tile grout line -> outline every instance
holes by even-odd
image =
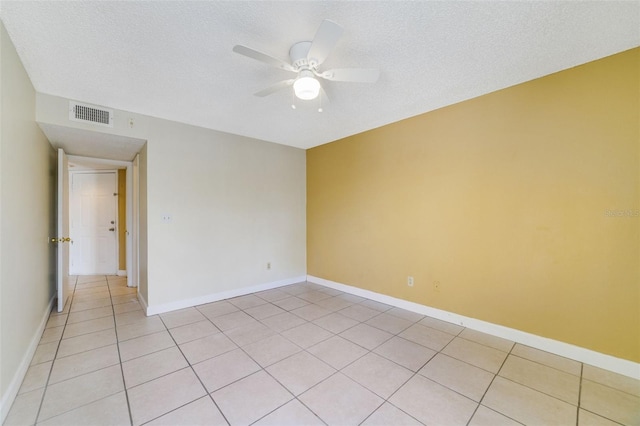
[[[607,388],[612,390],[626,394],[636,398],[640,398],[640,395],[636,395],[614,387],[608,385],[584,378],[584,370],[585,364],[581,362],[581,370],[579,386],[578,409],[578,418],[581,409],[597,416],[619,424],[618,422],[604,415],[587,409],[582,407],[582,390],[583,384],[585,380]]]
[[[579,381],[578,394],[578,401],[576,411],[576,426],[579,426],[580,413],[582,393],[583,379],[584,365],[582,362],[581,364]]]
[[[583,381],[590,382],[595,384],[617,392],[619,392],[632,397],[635,398],[640,398],[640,394],[638,394],[630,393],[622,389],[603,383],[585,378],[582,378],[581,382],[581,386]]]
[[[439,351],[438,350],[435,356],[439,353],[457,360],[458,361],[482,370],[486,371],[494,376],[491,382],[485,391],[481,400],[477,403],[478,405],[474,411],[474,415],[477,410],[481,404],[481,402],[493,382],[498,375],[509,356],[514,356],[539,365],[545,367],[551,368],[557,371],[575,376],[575,375],[548,365],[519,356],[512,353],[517,343],[513,342],[511,347],[508,352],[499,349],[493,346],[488,345],[484,343],[480,342],[461,336],[461,334],[466,328],[465,326],[458,334],[452,336],[457,337],[466,341],[480,345],[490,349],[496,350],[507,354],[501,365],[500,369],[496,373],[489,371],[463,360],[461,360],[451,355],[445,354],[441,352],[455,339],[453,339]],[[552,395],[546,393],[539,390],[518,382],[512,381],[515,383],[550,397],[566,403],[570,405],[573,405]],[[447,386],[429,378],[425,377],[426,378],[468,399],[472,399]],[[433,328],[422,324],[421,325],[429,328]],[[509,379],[502,377],[507,380],[513,381]],[[503,413],[498,412],[499,414],[504,415]],[[441,331],[442,330],[434,329],[437,331]],[[421,321],[413,323],[417,324]],[[474,417],[472,416],[469,421]],[[420,374],[417,371],[416,374]],[[444,332],[448,334],[450,333]],[[398,336],[402,338],[402,336]],[[580,408],[579,406],[576,408]],[[509,418],[511,417],[505,416]]]
[[[564,404],[566,404],[574,407],[579,408],[578,406],[557,397],[549,394],[541,390],[536,389],[524,384],[503,376],[499,377],[504,380],[525,388],[536,393],[540,394],[558,401]],[[604,416],[601,414],[593,413],[601,417]],[[492,408],[490,408],[494,411],[498,411]],[[496,376],[497,378],[497,373]]]
[[[215,391],[214,392],[216,392],[229,386],[255,374],[261,371],[268,375],[270,377],[274,380],[281,386],[285,389],[285,391],[289,393],[293,398],[289,400],[259,418],[250,423],[251,424],[252,424],[258,421],[267,416],[273,412],[277,410],[291,401],[298,398],[297,397],[296,395],[295,395],[279,381],[268,372],[265,367],[264,367],[248,353],[247,353],[241,345],[239,345],[228,336],[227,337],[237,345],[239,350],[240,350],[248,357],[260,367],[260,370],[256,371],[234,381],[223,386]],[[292,342],[288,340],[285,336],[281,336],[291,343],[298,347],[300,347],[299,346]],[[294,354],[292,354],[285,358],[282,359],[285,359],[295,355],[301,352],[297,352]],[[211,399],[215,401],[212,395],[213,391],[209,394],[211,397]],[[242,309],[238,307],[240,311],[246,314],[246,312]],[[226,421],[227,419],[227,423],[231,425],[231,421],[230,423],[228,420],[225,415],[225,419]],[[246,346],[250,344],[256,343],[261,340],[258,340],[258,341],[250,343],[249,342]],[[311,411],[314,415],[319,418],[319,417],[315,412]],[[281,335],[279,332],[275,332],[277,333],[273,335]],[[257,321],[261,324],[263,323],[262,322],[258,320],[255,321]],[[281,361],[277,361],[277,362],[269,365],[272,365]],[[265,339],[269,337],[272,337],[268,335]],[[265,325],[265,327],[269,328],[269,327]],[[301,347],[302,351],[304,351],[303,347],[302,349]],[[220,331],[224,334],[222,330]]]
[[[57,359],[57,355],[65,332],[71,311],[71,307],[73,299],[73,293],[68,300],[69,306],[69,312],[67,313],[67,317],[63,326],[63,330],[59,340],[52,360],[51,361],[52,363],[45,383],[43,392],[38,408],[34,422],[35,425],[39,422],[39,418],[47,391],[49,387],[49,383],[53,369]],[[77,275],[76,280],[73,287],[73,292],[74,294],[77,284]],[[66,306],[66,302],[63,308],[63,313]],[[49,315],[49,320],[51,317],[51,312]]]
[[[214,399],[211,395],[207,388],[193,367],[193,366],[185,354],[180,346],[177,342],[164,321],[160,313],[158,317],[164,326],[167,332],[177,348],[185,360],[188,366],[191,370],[194,375],[197,379],[204,390],[207,397],[209,397],[224,419],[229,425],[231,424]],[[176,408],[153,419],[149,420],[149,422],[166,415],[200,399],[204,397],[203,396],[180,406]],[[205,317],[212,325],[222,333],[222,331],[206,317]],[[183,343],[189,343],[188,341]],[[166,374],[172,374],[174,372]],[[228,351],[224,353],[231,352]],[[165,375],[160,377],[167,376]],[[154,380],[158,378],[152,379]]]
[[[404,413],[415,420],[422,424],[423,423],[410,414],[393,404],[390,400],[397,392],[411,380],[415,377],[419,375],[419,371],[431,361],[431,360],[441,352],[428,347],[400,336],[400,334],[406,330],[414,325],[418,324],[422,319],[416,321],[412,321],[412,324],[399,332],[395,334],[391,338],[386,340],[376,347],[369,352],[381,357],[401,367],[406,369],[412,373],[401,385],[386,398],[382,398],[384,402],[372,412],[365,418],[361,424],[374,414],[384,403],[387,403]],[[425,348],[434,352],[434,355],[432,356],[418,368],[417,368],[415,372],[408,368],[377,353],[373,351],[393,338],[394,337],[398,337]],[[376,393],[365,387],[366,389],[375,394]],[[426,377],[421,376],[428,380],[432,380]],[[449,344],[447,343],[441,350]],[[449,343],[454,340],[452,338]],[[434,381],[434,383],[440,384]],[[345,369],[348,365],[344,367]],[[376,328],[378,327],[372,326]],[[354,363],[350,363],[350,365]]]
[[[118,357],[122,380],[127,406],[129,417],[130,424],[133,425],[133,421],[132,416],[130,403],[124,375],[123,366],[120,350],[120,343],[118,339],[118,334],[116,318],[111,292],[111,286],[110,288],[108,277],[104,276],[107,282],[107,287],[109,294],[110,304],[113,315],[114,330],[117,349],[118,353]]]
[[[509,355],[535,364],[539,366],[540,366],[552,369],[560,373],[562,373],[570,375],[578,378],[579,379],[581,378],[582,370],[582,363],[580,363],[581,365],[581,370],[580,374],[574,374],[569,372],[544,363],[539,361],[530,359],[520,355],[514,353],[510,353]]]
[[[145,356],[154,354],[171,348],[162,348],[160,349],[154,350],[150,352],[127,359],[128,360],[121,361],[122,363],[126,363],[130,361],[136,360]],[[166,332],[168,333],[168,330],[163,330],[159,331],[137,337],[119,342],[120,343],[129,342],[136,339],[141,338],[147,337]]]
[[[245,351],[243,347],[234,342],[242,352],[255,362],[260,368],[260,370],[247,375],[232,382],[227,384],[219,389],[215,390],[217,391],[238,382],[259,372],[262,371],[270,377],[277,383],[285,389],[293,398],[287,401],[283,404],[275,408],[261,417],[255,420],[252,424],[258,421],[267,416],[294,400],[296,400],[304,406],[315,416],[321,421],[326,424],[312,409],[305,404],[282,383],[276,378],[267,371],[266,367],[264,367],[253,358],[250,354]],[[285,336],[281,335],[284,332],[297,327],[291,327],[290,329],[284,330],[282,332],[274,330],[267,326],[260,320],[251,316],[251,315],[246,312],[246,310],[230,302],[234,306],[247,315],[248,315],[262,325],[263,325],[275,332],[275,334],[280,336],[289,342],[300,348],[301,350],[282,359],[270,365],[273,365],[284,360],[294,356],[302,352],[305,352],[317,359],[314,355],[310,353],[304,348],[295,343]],[[285,310],[285,312],[291,313],[297,316],[305,321],[305,323],[300,325],[300,326],[308,324],[311,324],[321,328],[323,328],[313,323],[314,322],[301,317],[290,311]],[[327,377],[314,385],[312,388],[316,386],[325,381],[339,372],[342,371],[338,369],[334,369],[335,371]],[[337,335],[331,331],[327,330],[329,332],[333,334],[333,335],[319,342],[316,342],[313,346],[316,344],[319,344]],[[265,300],[266,304],[273,304],[274,306],[278,306],[266,300],[261,298],[263,300]],[[312,305],[319,306],[312,302],[309,302],[308,305]],[[246,344],[248,345],[258,342],[265,339],[258,340],[258,341]],[[301,395],[307,392],[311,388],[306,390],[299,395]],[[220,330],[225,336],[227,335],[224,331]],[[362,357],[360,357],[351,362],[355,362]],[[319,359],[320,362],[322,362],[327,365],[329,365],[325,362]],[[331,311],[332,312],[324,316],[330,315],[335,312]],[[361,356],[364,356],[370,352],[365,348],[368,352]],[[354,325],[354,327],[359,324],[363,322],[359,322],[358,324]],[[206,319],[213,323],[209,318]],[[212,400],[214,398],[209,394]],[[334,368],[330,364],[329,367]],[[346,369],[346,366],[342,367]],[[348,378],[352,381],[353,379]],[[333,295],[329,297],[334,297]],[[307,301],[305,299],[300,299]],[[320,317],[315,319],[322,318]],[[347,364],[350,365],[351,363]],[[233,341],[233,339],[230,340]],[[378,407],[377,406],[376,411]],[[225,418],[226,421],[226,415]],[[251,308],[246,308],[249,309]],[[293,308],[296,309],[298,308]],[[198,377],[200,380],[199,376]],[[206,391],[206,386],[205,389]],[[215,399],[214,402],[215,404]]]
[[[381,315],[385,313],[391,309],[388,309],[384,311],[380,311],[369,307],[365,305],[362,307],[378,312],[374,316],[363,321],[344,315],[338,312],[343,309],[347,309],[352,306],[359,305],[363,306],[361,305],[369,299],[364,299],[360,301],[353,303],[349,306],[338,310],[339,311],[333,311],[323,316],[310,321],[305,318],[303,318],[294,313],[293,314],[306,321],[306,324],[312,324],[322,328],[313,322],[314,321],[326,316],[336,313],[358,322],[352,326],[347,328],[348,329],[343,330],[339,333],[335,333],[330,330],[326,330],[333,334],[333,335],[321,341],[316,343],[311,346],[314,346],[332,338],[333,337],[339,337],[362,348],[366,351],[363,355],[353,360],[339,369],[335,369],[333,373],[324,379],[319,382],[315,384],[310,388],[301,393],[299,396],[305,393],[329,379],[338,373],[340,373],[350,380],[357,384],[378,397],[382,399],[382,403],[366,417],[363,421],[364,421],[379,409],[384,403],[388,402],[395,407],[395,405],[391,404],[388,400],[388,398],[384,398],[369,389],[365,386],[361,384],[344,373],[343,370],[349,366],[353,364],[367,355],[371,353],[375,355],[380,356],[386,360],[395,364],[410,371],[412,371],[392,360],[390,360],[383,356],[377,354],[373,351],[380,346],[384,344],[390,340],[394,337],[399,337],[399,334],[407,328],[411,327],[406,327],[406,328],[395,334],[377,327],[366,322]],[[340,334],[361,324],[364,324],[378,330],[391,334],[391,337],[390,337],[379,344],[372,349],[369,349],[340,335]],[[438,352],[434,350],[435,354],[423,364],[416,372],[412,372],[413,374],[395,391],[389,396],[389,398],[399,390],[399,389],[416,375],[417,375],[419,370],[431,360]],[[294,395],[294,399],[298,400],[300,403],[312,412],[315,416],[319,418],[319,416],[309,407],[301,401],[298,397]],[[291,393],[283,384],[270,374],[264,367],[260,366],[264,371],[272,377],[277,382],[281,385],[288,391]],[[303,300],[309,303],[307,304],[323,307],[318,305],[314,302],[310,302],[305,299],[301,298],[299,299]],[[416,324],[423,319],[421,318],[416,321],[406,320],[412,322],[412,325]],[[303,347],[302,350],[317,359],[313,354],[309,352]],[[280,408],[281,406],[276,408],[269,413],[262,417],[263,418]],[[412,342],[427,349],[432,350],[431,348],[428,348],[415,342]],[[322,300],[327,300],[333,297],[337,297],[340,295],[336,295]],[[297,353],[289,356],[283,359],[283,360],[291,357],[297,354]],[[280,332],[276,332],[281,335],[287,330]],[[404,413],[413,418],[415,418],[406,412]],[[286,336],[281,336],[286,339],[290,341]],[[319,359],[322,362],[326,364],[323,360]],[[286,312],[292,313],[290,310]],[[454,339],[457,335],[453,335]],[[403,411],[397,407],[400,411],[405,412]],[[296,343],[291,341],[294,345]],[[334,367],[329,365],[332,369]],[[295,308],[291,310],[299,309]],[[270,304],[271,302],[266,301]],[[300,326],[305,325],[304,323]],[[395,318],[400,318],[399,316]],[[258,321],[262,323],[259,319]],[[275,363],[282,361],[281,360]],[[241,309],[243,312],[245,311]],[[292,327],[292,329],[296,327]],[[252,373],[251,375],[256,373]],[[255,421],[259,421],[259,419]],[[249,354],[246,355],[250,356]]]
[[[581,408],[580,403],[580,396],[582,385],[581,375],[584,363],[581,363],[581,372],[580,376],[566,372],[566,371],[556,369],[550,366],[525,358],[519,356],[512,353],[511,349],[495,376],[482,398],[483,399],[491,385],[502,369],[508,358],[511,356],[531,362],[541,366],[549,368],[578,378],[579,382],[578,391],[579,389],[578,402],[576,405],[572,403],[539,389],[534,388],[528,385],[504,376],[500,376],[502,379],[523,387],[535,392],[569,405],[575,406],[578,411]],[[601,414],[594,413],[601,417],[603,417]],[[493,409],[492,410],[497,412],[497,410]]]
[[[316,413],[302,401],[298,399],[298,396],[296,395],[275,377],[268,372],[264,367],[260,366],[262,370],[266,374],[270,377],[291,395],[293,398],[280,405],[276,407],[272,410],[250,423],[250,424],[254,424],[268,416],[291,402],[295,400],[302,404],[305,407],[317,418],[321,421],[326,424],[320,417],[320,416]],[[334,375],[337,371],[326,378],[316,384],[315,386],[321,383]],[[224,386],[218,390],[222,389],[228,386],[241,380],[241,379]],[[258,371],[245,376],[243,379],[259,372]],[[287,359],[295,355],[301,353],[299,352],[283,359]],[[281,361],[277,361],[277,362],[270,365],[271,366]],[[305,393],[306,391],[299,394],[301,395]],[[304,349],[301,351],[306,352]]]
[[[420,424],[424,424],[417,419],[412,415],[403,410],[399,407],[398,407],[389,400],[402,388],[411,380],[418,375],[419,368],[417,372],[412,372],[413,374],[400,384],[397,389],[390,394],[387,398],[383,398],[383,403],[379,406],[366,417],[360,424],[364,423],[371,416],[386,403],[394,407],[415,420]],[[427,364],[431,359],[437,355],[437,353],[427,361],[423,366]],[[366,389],[375,394],[375,392],[372,391],[365,387]],[[382,357],[386,360],[388,358]],[[369,353],[373,353],[372,351]],[[394,361],[388,360],[392,362]],[[365,385],[360,385],[363,386]]]
[[[290,390],[281,382],[269,372],[266,368],[261,366],[264,371],[267,374],[293,396],[293,399],[288,401],[280,406],[276,407],[275,409],[256,420],[252,424],[257,422],[294,400],[298,401],[301,404],[306,408],[319,420],[326,425],[327,423],[310,407],[298,398],[315,387],[326,381],[335,375],[342,372],[340,371],[345,368],[352,363],[355,362],[368,354],[370,351],[367,350],[368,352],[354,360],[340,369],[335,368],[332,366],[308,351],[309,348],[322,343],[334,337],[339,337],[344,338],[335,333],[320,326],[314,323],[313,321],[335,313],[333,310],[331,313],[327,314],[310,321],[295,314],[290,311],[286,311],[304,320],[306,323],[281,331],[272,330],[279,335],[296,346],[300,347],[301,351],[290,355],[280,360],[273,363],[268,366],[269,367],[294,356],[302,352],[307,353],[315,359],[335,370],[334,372],[309,388],[302,392],[298,395],[296,395]],[[282,335],[282,333],[307,324],[311,324],[316,326],[332,334],[331,336],[327,338],[315,343],[307,348],[303,348],[285,336]],[[349,329],[361,324],[361,322],[357,322],[359,323],[347,329]],[[350,380],[354,380],[346,376],[343,372],[342,374]],[[309,302],[309,304],[319,306],[312,302]],[[335,297],[334,295],[329,297]],[[350,340],[344,339],[348,341]],[[379,408],[378,406],[376,410]],[[250,356],[249,354],[246,355]]]
[[[475,415],[478,409],[482,404],[482,402],[486,396],[486,395],[501,371],[512,352],[514,347],[515,347],[516,343],[514,342],[511,347],[501,364],[499,368],[494,375],[491,381],[483,393],[473,414],[467,423],[467,426]],[[521,424],[518,420],[513,419],[505,414],[491,408],[486,407],[504,416]]]
[[[404,382],[391,394],[389,396],[385,401],[397,409],[415,419],[414,417],[391,402],[390,399],[412,379],[419,375],[419,371],[425,366],[434,358],[439,354],[465,329],[463,328],[457,335],[453,335],[453,338],[445,345],[438,351],[434,350],[435,354],[431,357],[418,369]],[[463,395],[456,391],[427,377],[420,375],[422,377],[430,381],[446,388],[465,397],[466,399],[471,399]],[[434,349],[421,345],[417,342],[413,342],[428,349],[432,350]],[[419,323],[422,320],[418,320],[420,321],[414,322],[414,325]],[[469,421],[474,417],[472,415]],[[423,423],[422,422],[421,422],[416,419],[419,423]],[[475,409],[473,413],[475,415]],[[373,413],[369,414],[373,416]],[[387,359],[386,357],[383,358]],[[471,400],[474,402],[476,401]],[[477,406],[476,409],[477,411]]]
[[[73,408],[57,414],[44,420],[49,420],[59,416],[70,412],[93,403],[114,395],[115,394],[111,394],[97,400],[83,404]],[[49,384],[50,376],[52,372],[53,368],[53,363],[50,371],[45,388],[45,392],[49,388]],[[52,384],[54,385],[65,382],[65,381],[72,380],[83,375],[68,378],[58,383]],[[70,315],[70,311],[73,301],[73,294],[69,300],[69,311],[68,315]],[[41,407],[44,399],[44,393],[43,395],[43,399],[39,408],[37,416],[39,416]],[[57,354],[59,347],[56,351],[56,356],[54,357],[54,361],[58,359]],[[103,370],[110,367],[104,367],[94,371],[98,371]],[[60,345],[63,339],[61,338],[58,345]],[[87,352],[88,351],[83,351],[79,353]],[[75,285],[74,287],[74,293],[75,291]],[[84,374],[90,374],[89,372]],[[77,281],[77,275],[76,278]],[[68,316],[67,319],[68,322]]]
[[[340,369],[338,369],[332,374],[331,375],[320,382],[314,385],[314,387],[326,380],[327,380],[338,372],[340,372],[343,374],[345,374],[341,372],[350,365],[356,362],[363,357],[370,353],[374,353],[375,355],[375,352],[373,352],[376,348],[384,344],[394,337],[398,337],[400,333],[406,329],[407,328],[411,326],[405,327],[405,329],[401,330],[397,333],[390,333],[391,335],[392,336],[388,338],[390,339],[386,339],[378,345],[372,349],[364,348],[367,352],[360,357],[352,361],[348,364],[344,366]],[[380,331],[389,332],[386,330],[384,330],[375,326],[376,325],[367,324],[367,321],[380,316],[385,313],[388,309],[385,311],[377,311],[377,314],[370,318],[364,321],[361,321],[355,320],[359,322],[345,330],[340,331],[343,332],[349,329],[357,326],[361,324],[365,324],[377,330],[382,330]],[[414,372],[413,372],[412,376],[407,379],[408,380],[404,382],[403,385],[412,378],[416,376],[421,368],[429,362],[435,356],[442,351],[442,350],[444,347],[439,351],[433,351],[435,352],[433,356],[428,359],[423,365]],[[338,334],[334,333],[329,330],[328,331],[333,335],[321,341],[321,342],[317,342],[314,344],[318,344],[331,338],[331,337],[338,336],[344,338],[345,337],[339,336],[339,332]],[[269,373],[264,366],[263,368],[260,364],[261,369],[271,376],[275,380],[282,385],[277,379],[269,374]],[[282,333],[285,331],[280,332],[276,332],[283,337],[294,344],[296,343],[294,342],[293,342],[285,336],[282,336]],[[310,323],[317,326],[317,325],[312,322],[314,321],[310,321],[305,318],[301,318],[306,321],[306,325]],[[450,341],[449,343],[454,340],[455,337],[460,337],[458,336],[463,330],[465,329],[463,329],[456,335],[452,335],[453,337]],[[411,325],[418,323],[422,318],[420,320],[416,321],[409,321],[413,324]],[[241,310],[241,311],[246,313],[246,310],[234,305],[235,306]],[[246,354],[251,358],[253,359],[244,349],[240,347],[243,351]],[[382,398],[384,405],[384,402],[388,402],[388,399]],[[313,305],[318,306],[320,306],[315,303],[314,302],[309,302]],[[336,313],[336,311],[330,311],[332,312],[326,315],[329,315],[333,313]],[[306,349],[304,348],[300,348],[304,351],[308,353]],[[258,319],[256,319],[256,320],[262,324],[262,323],[263,322]],[[296,354],[293,354],[288,357],[284,358],[285,359],[295,355]],[[366,300],[364,300],[359,302],[361,303],[366,302]],[[276,410],[281,407],[278,407],[273,410],[272,411],[272,412]],[[372,391],[365,387],[364,388],[366,389],[370,392]],[[364,307],[371,309],[372,309],[365,305]],[[391,360],[388,361],[390,361],[396,363],[394,364],[400,365]],[[347,376],[345,376],[351,380],[354,380]],[[286,387],[284,388],[291,393]],[[294,398],[297,399],[299,399],[295,396],[294,394]],[[266,303],[270,303],[272,302],[266,301]],[[352,341],[349,340],[349,339],[345,339],[350,342]],[[375,392],[372,392],[375,396],[376,395]],[[359,346],[361,346],[357,344],[358,343],[352,342],[356,344]],[[374,412],[379,408],[378,406]],[[430,349],[431,351],[431,347],[426,349]],[[401,367],[405,368],[407,367],[402,366]],[[355,381],[353,382],[357,383],[359,382]],[[337,297],[335,296],[329,296],[332,297]],[[329,299],[330,298],[326,298],[325,300]],[[315,320],[316,320],[320,318],[316,318]],[[394,394],[392,394],[389,398],[393,395]],[[294,328],[296,327],[292,327],[292,329]],[[370,415],[374,413],[372,411],[372,413]],[[269,413],[265,415],[265,416],[269,414]],[[302,299],[305,300],[306,302],[306,299]],[[415,345],[415,342],[411,342],[414,343]],[[386,357],[382,357],[385,358],[386,360]],[[323,362],[322,360],[319,361]],[[351,305],[352,306],[356,304]],[[248,315],[252,316],[249,314],[248,314]],[[296,346],[298,346],[297,343]],[[312,354],[311,354],[312,356],[314,355]],[[278,361],[279,362],[283,360]],[[313,412],[313,410],[310,411]],[[291,311],[286,311],[289,312]],[[474,342],[477,343],[479,342]],[[423,345],[418,345],[421,346]],[[482,345],[485,346],[487,345]],[[251,373],[254,374],[256,373]],[[230,384],[226,385],[227,386]],[[477,405],[476,408],[477,410]]]
[[[299,397],[315,387],[321,384],[341,371],[328,364],[303,348],[292,342],[295,345],[301,348],[301,350],[269,365],[269,367],[303,352],[308,354],[336,371],[331,373],[331,374],[298,395],[296,395],[290,390],[279,380],[270,373],[266,368],[262,366],[254,360],[261,368],[264,372],[286,390],[290,394],[294,397],[292,399],[277,407],[251,423],[254,424],[294,400],[296,400],[306,408],[317,418],[326,425],[327,423],[314,411],[302,401]],[[239,349],[243,350],[243,352],[253,360],[254,359],[239,346]],[[255,372],[243,377],[245,378],[257,373]],[[318,344],[323,342],[331,338],[330,336],[329,338],[317,343]],[[223,386],[221,389],[232,384],[231,382],[230,384]],[[285,336],[281,336],[288,340]],[[232,383],[235,383],[241,379],[240,379]],[[309,320],[307,323],[311,323]]]

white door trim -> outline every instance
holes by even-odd
[[[118,169],[126,169],[126,224],[127,228],[126,249],[127,285],[130,287],[137,287],[139,281],[138,277],[139,271],[138,260],[138,218],[139,212],[137,208],[139,200],[139,190],[135,187],[139,183],[138,166],[134,167],[134,162],[128,161],[111,160],[69,155],[69,161],[86,164],[88,168],[106,167],[110,167]],[[137,163],[138,155],[136,155],[135,163]],[[136,206],[135,212],[134,205]]]
[[[127,168],[127,199],[126,203],[127,213],[127,229],[132,231],[127,234],[127,256],[128,286],[133,287],[137,287],[139,282],[139,242],[138,238],[139,226],[139,156],[137,153],[132,163]]]

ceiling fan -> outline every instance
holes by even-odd
[[[248,47],[240,45],[233,46],[234,52],[279,68],[296,73],[297,77],[281,81],[254,94],[256,96],[263,97],[292,86],[296,97],[303,100],[311,100],[317,98],[321,92],[326,100],[326,95],[320,83],[319,78],[331,81],[369,83],[377,82],[379,75],[379,70],[366,68],[339,68],[323,71],[317,69],[326,59],[343,33],[343,28],[331,20],[324,20],[321,24],[316,33],[313,41],[304,41],[293,44],[289,50],[290,63],[281,60]],[[295,108],[295,104],[291,106]]]

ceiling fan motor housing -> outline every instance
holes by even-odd
[[[317,61],[312,58],[307,58],[308,53],[312,43],[313,42],[307,41],[295,43],[290,49],[289,54],[293,67],[297,69],[307,69],[315,67],[317,65]]]

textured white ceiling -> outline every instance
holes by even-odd
[[[591,1],[479,2],[439,1],[336,1],[252,1],[150,2],[120,1],[82,2],[17,2],[2,0],[0,14],[36,89],[40,92],[299,147],[308,148],[613,54],[640,45],[640,1]],[[287,60],[289,47],[296,42],[312,39],[319,24],[327,17],[345,27],[344,35],[321,69],[339,67],[379,67],[382,78],[374,85],[322,82],[331,102],[320,114],[315,105],[291,110],[292,91],[286,90],[261,99],[251,94],[292,75],[231,52],[234,44],[242,44]]]
[[[133,160],[135,156],[142,148],[146,142],[146,140],[121,136],[69,127],[60,126],[47,123],[39,123],[40,127],[54,148],[60,148],[64,149],[66,153],[78,156],[89,157],[111,160],[128,161]]]

